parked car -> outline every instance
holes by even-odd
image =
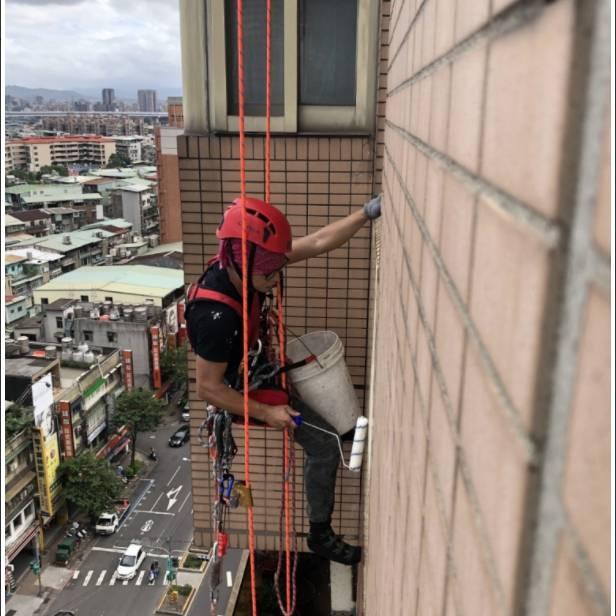
[[[114,506],[112,511],[105,512],[101,513],[95,526],[95,532],[100,535],[110,535],[116,532],[129,511],[130,507],[130,503],[128,499],[119,499],[114,502]]]
[[[182,409],[181,416],[182,420],[186,422],[190,422],[190,408],[189,403],[186,403]]]
[[[189,426],[186,425],[181,427],[170,437],[168,442],[169,446],[174,447],[180,447],[189,440],[190,432]]]
[[[122,580],[130,580],[135,576],[146,556],[146,554],[141,544],[131,543],[121,557],[117,569],[117,579]]]

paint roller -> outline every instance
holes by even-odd
[[[353,472],[360,472],[368,427],[368,419],[364,416],[359,416],[356,423],[349,464],[345,462],[344,456],[340,439],[338,434],[315,425],[306,421],[300,416],[294,416],[293,420],[297,426],[306,426],[321,431],[334,437],[337,441],[340,453],[341,461],[344,467]]]

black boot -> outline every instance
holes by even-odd
[[[307,539],[307,543],[310,550],[316,554],[330,560],[346,565],[352,565],[358,563],[361,559],[361,548],[357,546],[353,546],[343,541],[341,536],[336,536],[329,524],[311,524],[310,529],[310,533]]]

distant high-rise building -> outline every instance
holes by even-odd
[[[106,88],[102,90],[102,98],[103,110],[110,111],[114,109],[115,93],[114,89],[110,88]]]
[[[152,112],[157,111],[157,94],[155,90],[138,90],[137,94],[138,100],[139,111]]]
[[[183,128],[184,124],[183,119],[183,106],[182,97],[168,97],[167,102],[168,124],[169,127],[178,128]]]

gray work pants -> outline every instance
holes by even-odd
[[[304,482],[307,505],[307,512],[310,522],[317,523],[330,522],[334,506],[336,477],[340,459],[339,448],[335,437],[305,425],[301,425],[295,429],[295,440],[301,445],[305,452],[304,475]],[[335,433],[334,429],[319,415],[300,399],[296,397],[291,397],[290,406],[301,414],[304,420]]]

